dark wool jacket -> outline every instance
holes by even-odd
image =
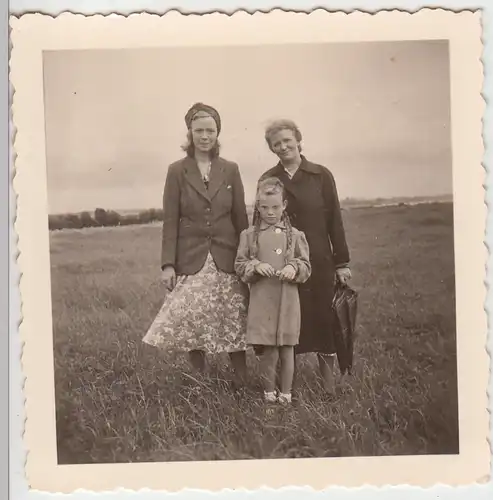
[[[248,222],[243,185],[237,164],[218,157],[212,161],[208,189],[206,188],[195,160],[189,157],[185,157],[169,166],[164,190],[163,201],[164,216],[163,223],[161,266],[173,265],[177,274],[191,275],[196,273],[203,267],[209,250],[219,270],[233,274],[240,233],[248,226]]]

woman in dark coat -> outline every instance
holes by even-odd
[[[334,393],[334,363],[336,350],[333,333],[331,307],[336,278],[345,284],[351,277],[349,263],[350,259],[335,181],[331,172],[323,166],[308,161],[301,153],[301,145],[302,135],[296,124],[290,120],[278,120],[268,126],[265,133],[265,138],[270,149],[280,160],[278,164],[263,174],[261,178],[276,176],[283,182],[287,193],[287,212],[293,226],[304,233],[308,241],[312,271],[310,279],[299,287],[301,310],[301,327],[300,342],[296,349],[297,354],[313,352],[318,354],[319,365],[324,387],[328,393]]]
[[[238,165],[219,157],[218,136],[221,130],[221,120],[218,112],[213,107],[197,102],[186,114],[185,119],[188,130],[185,157],[169,166],[164,190],[163,205],[163,223],[161,264],[163,280],[169,291],[160,310],[145,336],[143,342],[168,350],[188,351],[193,366],[200,371],[205,370],[205,353],[229,352],[239,383],[244,380],[246,373],[245,337],[248,300],[248,290],[235,274],[234,265],[240,234],[248,225],[243,186]]]

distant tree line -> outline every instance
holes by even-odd
[[[113,210],[106,210],[98,207],[94,212],[85,211],[80,213],[54,214],[49,215],[49,230],[72,229],[80,229],[90,227],[107,227],[122,226],[140,224],[146,224],[163,220],[163,209],[146,209],[139,212],[128,214],[121,214]],[[252,215],[252,207],[247,206],[247,210],[250,220]]]
[[[121,214],[113,210],[106,210],[102,208],[97,208],[93,213],[86,211],[74,214],[73,213],[63,214],[49,215],[49,230],[66,229],[80,229],[90,227],[97,227],[120,226],[136,224],[146,224],[152,222],[163,220],[163,209],[149,209],[130,214]]]
[[[54,214],[49,216],[49,230],[68,229],[80,229],[88,227],[95,227],[120,226],[140,224],[145,224],[163,220],[163,209],[148,209],[129,214],[121,214],[113,210],[106,210],[102,208],[98,208],[93,212],[84,211],[80,213]],[[443,197],[436,197],[380,198],[369,200],[348,197],[341,199],[341,206],[342,210],[361,207],[376,206],[382,203],[394,202],[402,205],[409,201],[432,201],[435,199],[439,202]],[[247,205],[247,211],[250,222],[251,222],[253,210],[253,205]]]

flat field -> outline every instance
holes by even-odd
[[[227,360],[220,356],[210,359],[209,376],[200,381],[203,390],[198,394],[189,391],[185,375],[192,374],[184,357],[142,344],[141,339],[161,306],[164,290],[159,276],[160,225],[149,225],[57,231],[50,232],[58,451],[59,463],[85,463],[303,457],[358,456],[458,453],[455,312],[455,295],[452,203],[354,209],[343,212],[352,255],[353,285],[360,293],[354,375],[348,382],[349,388],[330,403],[323,400],[312,355],[300,356],[301,397],[294,407],[267,413],[260,397],[258,364],[254,355],[249,356],[250,381],[248,393],[239,399],[226,384],[232,375]]]

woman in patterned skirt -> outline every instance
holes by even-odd
[[[143,339],[145,343],[165,349],[188,351],[193,368],[201,372],[205,370],[205,354],[229,352],[238,382],[243,382],[246,375],[246,346],[245,342],[248,289],[234,273],[234,262],[241,232],[248,227],[248,221],[243,186],[238,165],[219,157],[218,136],[221,130],[220,114],[213,107],[196,102],[187,113],[185,119],[188,130],[187,142],[183,148],[186,153],[185,157],[169,166],[164,189],[163,205],[164,213],[162,239],[162,278],[169,291],[157,316]]]

